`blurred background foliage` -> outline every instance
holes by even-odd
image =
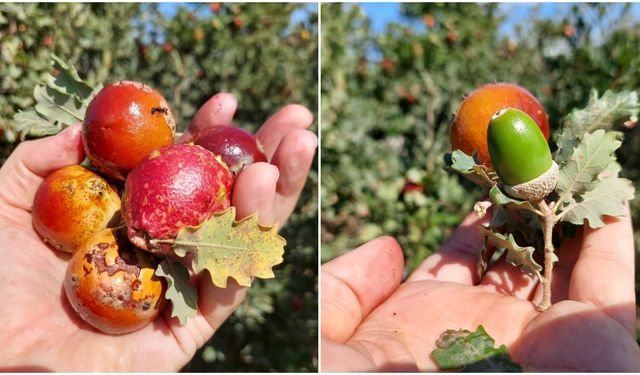
[[[439,247],[482,195],[479,188],[458,176],[450,175],[443,170],[443,154],[449,151],[449,130],[452,117],[465,94],[482,85],[496,81],[517,83],[532,92],[541,102],[548,113],[552,132],[558,131],[562,117],[574,108],[585,106],[591,87],[600,90],[637,90],[640,86],[640,23],[632,11],[633,4],[571,3],[554,4],[557,15],[543,18],[532,4],[510,4],[505,13],[499,4],[425,4],[409,3],[400,5],[401,19],[390,22],[380,31],[374,33],[374,22],[358,4],[322,4],[321,109],[322,114],[321,203],[321,260],[326,261],[379,235],[388,234],[398,239],[404,250],[408,272]],[[640,166],[639,127],[630,130],[621,128],[626,137],[618,156],[624,168],[623,175],[631,180],[640,192]],[[631,203],[634,222],[640,224],[640,198]],[[516,22],[513,17],[525,5],[532,10]],[[505,24],[515,24],[512,34],[503,32]],[[640,241],[640,231],[635,229],[636,252]]]
[[[0,164],[16,145],[12,117],[17,111],[34,105],[33,89],[51,70],[49,55],[54,53],[77,68],[80,75],[93,84],[129,79],[145,82],[163,94],[174,110],[179,130],[184,130],[195,111],[212,95],[220,91],[232,92],[238,99],[238,110],[233,123],[254,131],[281,107],[290,103],[301,103],[317,113],[317,6],[301,4],[236,4],[232,3],[184,4],[86,4],[78,3],[38,4],[0,3]],[[185,368],[184,371],[315,371],[317,367],[317,170],[313,169],[296,211],[281,234],[288,240],[284,262],[277,267],[275,280],[256,280],[245,302]]]

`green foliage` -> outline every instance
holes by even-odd
[[[604,226],[603,216],[622,216],[626,215],[625,202],[634,198],[634,188],[630,181],[619,177],[621,168],[618,163],[612,162],[605,171],[598,176],[599,183],[592,189],[579,196],[570,198],[565,201],[558,216],[561,219],[577,225],[586,224],[593,228]]]
[[[316,113],[317,93],[317,11],[314,6],[302,4],[175,4],[175,15],[165,16],[161,4],[0,3],[0,164],[16,145],[18,125],[26,121],[36,121],[41,115],[29,111],[35,104],[33,93],[38,83],[57,84],[45,81],[52,68],[50,61],[53,53],[77,68],[77,73],[93,87],[123,79],[143,81],[163,94],[175,111],[178,130],[184,130],[195,112],[210,96],[220,91],[232,92],[238,99],[238,110],[234,119],[235,124],[254,131],[279,108],[289,103],[301,103]],[[312,171],[295,213],[281,233],[288,241],[284,263],[275,269],[276,279],[255,282],[247,299],[219,330],[184,370],[189,371],[315,371],[317,367],[317,200],[316,195],[317,171]],[[14,121],[14,115],[20,111],[30,114]],[[67,80],[75,77],[60,74],[56,80]],[[56,133],[61,125],[48,130]]]
[[[56,75],[49,74],[45,83],[39,83],[34,89],[33,97],[35,102],[34,108],[30,108],[24,111],[19,111],[13,118],[14,123],[13,130],[20,134],[22,140],[29,136],[39,137],[56,134],[64,128],[82,121],[88,106],[93,97],[103,88],[102,84],[97,84],[95,88],[90,85],[79,76],[75,68],[60,60],[56,55],[52,53],[51,57]]]
[[[598,94],[595,90],[591,92],[586,108],[575,109],[564,118],[562,126],[562,131],[557,138],[558,150],[558,155],[556,159],[559,163],[565,161],[571,154],[577,142],[581,139],[583,135],[598,129],[610,129],[614,125],[618,125],[621,123],[632,125],[638,121],[638,113],[640,109],[637,92],[633,91],[625,91],[617,93],[610,91],[605,92],[603,96],[598,99]]]
[[[498,249],[505,249],[507,253],[506,261],[515,266],[521,267],[523,271],[536,276],[541,280],[541,276],[540,272],[542,268],[534,259],[533,255],[534,255],[535,248],[530,246],[523,247],[518,245],[515,240],[513,234],[509,233],[508,236],[500,233],[495,232],[489,227],[481,227],[481,232],[485,238],[485,249],[490,245],[494,246]]]
[[[371,31],[371,21],[357,5],[326,4],[322,6],[322,192],[322,260],[326,261],[380,234],[394,235],[402,244],[409,271],[440,246],[482,194],[482,190],[461,176],[448,175],[442,167],[466,169],[465,177],[480,178],[491,185],[471,159],[456,155],[444,162],[441,156],[449,151],[449,129],[452,116],[465,94],[482,85],[496,81],[516,83],[528,89],[540,100],[549,116],[552,134],[559,135],[563,118],[575,108],[585,108],[583,114],[602,104],[610,111],[606,121],[637,117],[637,90],[640,84],[640,23],[630,15],[629,4],[555,4],[561,11],[551,20],[542,18],[535,12],[526,16],[526,23],[517,25],[514,36],[499,31],[511,15],[499,11],[499,4],[409,4],[400,5],[405,18],[402,22],[389,24],[383,32],[376,34]],[[623,143],[617,151],[617,160],[622,167],[621,174],[638,186],[640,182],[640,150],[637,146],[639,127],[625,129],[621,120],[617,129],[625,133]],[[630,203],[634,222],[640,221],[640,201],[635,200]],[[580,122],[581,113],[572,113],[567,122]],[[601,98],[591,92],[606,92]],[[636,241],[640,241],[640,234],[636,229]]]
[[[437,342],[437,347],[431,354],[441,370],[455,370],[461,372],[522,372],[522,367],[512,361],[505,345],[495,348],[495,340],[489,336],[483,326],[479,325],[475,332],[464,330],[448,330],[441,334]]]
[[[479,163],[474,156],[467,155],[460,150],[455,150],[450,154],[446,154],[444,167],[447,171],[460,173],[463,176],[469,180],[485,188],[489,188],[495,185],[497,177],[496,172]]]
[[[386,33],[377,37],[371,35],[369,21],[356,5],[326,4],[322,7],[323,20],[322,47],[322,192],[322,259],[327,260],[383,233],[397,236],[407,254],[410,267],[415,267],[420,260],[432,252],[450,234],[465,212],[482,193],[478,190],[467,192],[457,176],[448,175],[442,168],[442,155],[448,151],[448,127],[439,125],[447,123],[462,94],[473,87],[473,83],[456,77],[465,75],[466,67],[448,62],[445,35],[416,35],[398,25],[392,25]],[[376,61],[375,54],[382,54],[382,60]]]
[[[165,295],[166,299],[171,302],[171,316],[178,318],[181,324],[185,324],[188,319],[196,318],[197,310],[197,306],[198,294],[197,289],[188,282],[190,277],[188,269],[180,262],[170,260],[165,258],[158,266],[154,275],[164,278],[167,284],[167,291]]]
[[[601,129],[591,133],[584,134],[583,142],[572,147],[570,155],[567,161],[563,163],[560,173],[557,188],[558,194],[564,199],[573,194],[578,195],[592,189],[596,183],[597,176],[607,168],[611,163],[615,161],[615,152],[621,145],[622,134],[618,132],[606,132]],[[574,141],[569,141],[573,145]]]

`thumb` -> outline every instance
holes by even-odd
[[[81,137],[81,124],[71,126],[55,136],[34,140],[27,141],[20,143],[0,169],[0,192],[5,192],[0,197],[10,205],[24,209],[29,209],[36,191],[43,178],[52,172],[63,167],[80,163],[83,159],[85,154]]]
[[[376,307],[381,303],[399,286],[403,272],[403,254],[399,244],[391,237],[384,236],[371,241],[329,262],[322,267],[321,286],[321,306],[322,322],[321,331],[324,336],[340,343],[345,342],[353,333],[365,317]]]

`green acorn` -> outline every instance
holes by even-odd
[[[557,164],[552,158],[548,144],[541,130],[531,118],[526,113],[514,108],[506,108],[499,111],[492,116],[487,133],[487,144],[492,163],[496,172],[504,184],[504,190],[513,197],[530,201],[536,201],[542,199],[554,190],[558,180],[559,168]]]

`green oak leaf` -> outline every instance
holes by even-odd
[[[507,254],[506,261],[515,266],[520,266],[523,271],[533,275],[537,276],[540,281],[542,279],[540,272],[543,268],[533,259],[533,255],[535,248],[530,246],[522,247],[517,244],[514,239],[513,234],[509,233],[508,236],[495,232],[490,227],[480,226],[480,232],[485,238],[485,243],[490,244],[500,249],[507,249]]]
[[[14,127],[17,132],[20,133],[23,141],[27,136],[42,137],[56,134],[62,130],[62,125],[58,122],[51,122],[43,118],[32,109],[25,111],[20,111],[14,115]]]
[[[165,293],[166,299],[171,301],[171,317],[177,317],[181,324],[185,324],[188,318],[196,318],[197,308],[198,293],[196,288],[189,283],[190,276],[187,268],[179,262],[164,259],[158,266],[155,272],[156,276],[165,278],[167,285],[167,289]]]
[[[502,206],[506,206],[507,209],[522,210],[526,210],[534,212],[538,211],[529,201],[525,201],[514,199],[503,193],[501,189],[496,185],[491,188],[489,192],[489,197],[492,203],[496,205]]]
[[[592,90],[586,107],[582,109],[575,109],[563,119],[562,131],[556,140],[558,146],[558,150],[556,156],[556,161],[561,163],[568,159],[572,151],[584,134],[592,132],[597,129],[610,129],[617,124],[628,121],[633,123],[638,121],[638,117],[640,109],[637,92],[631,91],[624,91],[615,93],[611,91],[607,91],[599,98],[596,90]]]
[[[585,134],[581,141],[577,144],[568,160],[561,165],[558,182],[556,190],[562,201],[573,195],[579,195],[584,193],[589,190],[593,189],[598,182],[597,177],[601,173],[612,163],[616,160],[615,152],[622,144],[622,133],[613,131],[606,132],[601,129],[589,134]]]
[[[49,75],[46,81],[46,85],[51,88],[55,89],[68,96],[72,96],[79,101],[86,105],[88,105],[90,99],[93,95],[95,89],[87,82],[80,77],[75,67],[65,62],[53,53],[51,56],[53,68],[57,70],[58,74],[55,76]]]
[[[35,109],[38,114],[51,122],[55,122],[69,126],[75,123],[82,122],[84,117],[85,108],[83,108],[82,102],[78,101],[74,96],[70,96],[51,87],[38,85],[34,90],[34,97],[36,101]]]
[[[601,217],[606,216],[624,216],[626,213],[624,207],[625,201],[634,199],[635,194],[635,190],[630,180],[618,177],[621,170],[620,165],[616,162],[612,162],[605,171],[598,176],[599,183],[593,189],[581,195],[571,197],[563,202],[558,215],[559,219],[573,224],[580,225],[587,223],[590,227],[595,228],[601,227],[605,224]]]
[[[37,84],[34,90],[35,108],[19,112],[13,117],[14,122],[13,127],[19,132],[23,141],[27,136],[38,137],[56,134],[70,125],[83,121],[86,110],[91,100],[102,88],[101,84],[93,87],[80,78],[75,68],[54,55],[51,56],[53,68],[57,71],[56,75],[50,74],[44,83]]]
[[[177,255],[183,257],[189,252],[192,256],[193,270],[197,273],[207,269],[214,284],[218,287],[225,288],[227,284],[227,278],[232,277],[241,286],[251,286],[252,277],[267,278],[274,277],[272,267],[282,262],[286,240],[278,235],[276,226],[262,226],[258,222],[256,213],[237,222],[235,220],[235,208],[231,207],[223,212],[215,214],[208,220],[204,222],[198,227],[185,227],[180,230],[177,237],[173,242],[173,249]]]
[[[512,361],[506,346],[502,344],[499,348],[494,348],[495,340],[489,336],[483,326],[479,325],[474,333],[468,330],[448,330],[442,333],[436,343],[437,349],[433,350],[431,354],[436,363],[441,370],[453,370],[463,372],[522,372],[521,366]]]
[[[477,162],[474,157],[467,154],[460,150],[455,150],[450,154],[446,154],[445,157],[446,166],[460,173],[465,174],[472,173],[473,167],[477,165]]]
[[[466,178],[479,185],[488,188],[496,184],[497,176],[493,170],[483,165],[477,163],[476,159],[472,156],[466,154],[460,150],[455,150],[450,154],[445,154],[445,169],[450,172],[455,172],[461,174]]]

